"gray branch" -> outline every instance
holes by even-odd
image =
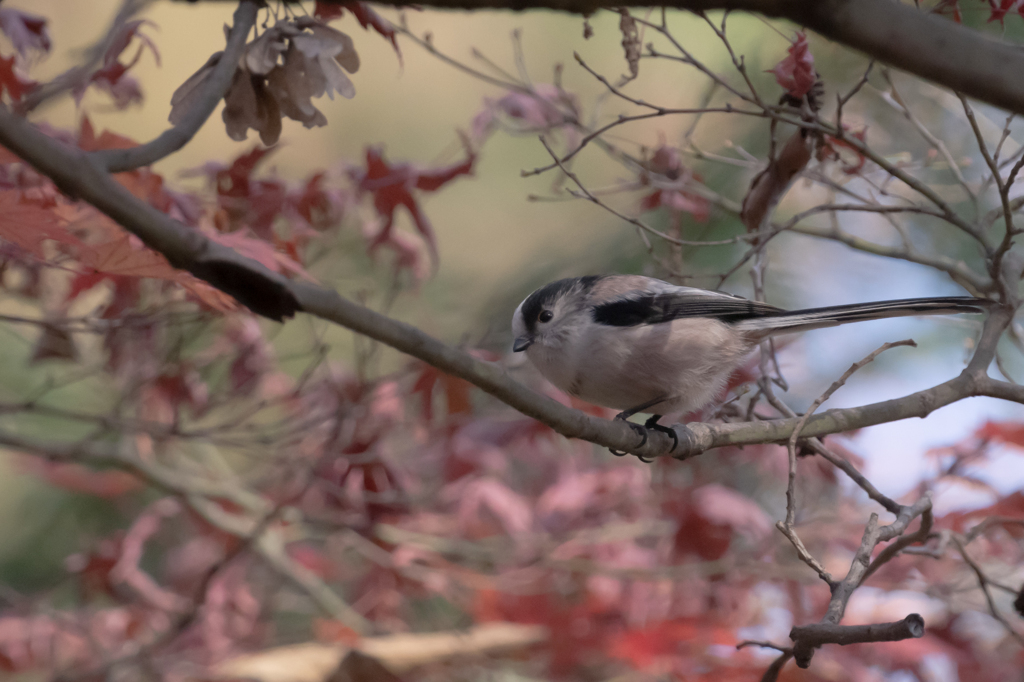
[[[917,613],[909,615],[901,621],[875,624],[847,626],[823,623],[795,627],[791,630],[790,637],[794,641],[793,656],[798,666],[804,668],[808,667],[813,651],[824,644],[833,644],[846,645],[860,643],[894,641],[922,637],[926,626],[922,617]]]
[[[245,46],[248,34],[255,23],[260,4],[254,0],[245,0],[240,3],[233,16],[233,23],[224,52],[204,84],[202,93],[181,121],[150,142],[133,148],[95,151],[92,155],[98,165],[110,172],[122,172],[152,164],[181,148],[190,141],[212,114],[229,89]]]

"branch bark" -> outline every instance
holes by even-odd
[[[914,613],[899,621],[888,623],[848,626],[843,626],[827,623],[822,623],[795,627],[791,630],[790,637],[794,642],[793,657],[799,667],[807,668],[814,650],[824,644],[833,644],[846,645],[858,643],[893,641],[922,637],[925,629],[924,619],[918,614]]]
[[[241,1],[234,14],[232,27],[223,54],[204,84],[203,92],[181,121],[150,142],[133,148],[93,151],[93,157],[98,165],[110,172],[121,172],[152,164],[178,150],[190,141],[218,106],[230,87],[245,46],[248,35],[255,23],[260,4],[252,0]]]

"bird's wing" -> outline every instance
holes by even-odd
[[[695,288],[675,286],[655,281],[641,289],[635,289],[601,303],[595,304],[593,308],[593,318],[596,323],[612,326],[635,326],[661,323],[688,317],[710,317],[726,322],[736,322],[752,318],[776,316],[787,312],[768,304],[749,300],[737,296]]]

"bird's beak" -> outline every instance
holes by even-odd
[[[532,345],[534,341],[531,337],[527,336],[520,336],[515,339],[513,346],[513,352],[520,352],[525,350]]]

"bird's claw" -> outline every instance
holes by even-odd
[[[679,444],[678,437],[674,429],[670,427],[665,426],[658,423],[659,415],[654,415],[645,424],[646,429],[651,429],[665,433],[671,437],[673,441],[673,445],[669,452],[671,453],[675,451]]]
[[[622,415],[627,413],[621,413],[614,419],[624,421],[628,426],[642,438],[641,442],[635,447],[639,448],[646,444],[648,439],[647,429],[643,426],[629,421],[624,417]],[[621,457],[630,453],[610,448],[608,449],[614,456]],[[648,461],[641,458],[639,458],[643,461]]]
[[[625,421],[629,427],[643,438],[637,448],[643,447],[648,442],[648,429],[662,432],[672,437],[673,443],[670,453],[675,451],[679,444],[677,435],[674,429],[657,423],[662,415],[653,415],[645,422],[644,426],[628,421],[629,417],[636,413],[636,410],[629,410],[616,415],[615,420]],[[629,453],[609,448],[609,451],[614,455],[619,457],[624,456]],[[645,463],[652,463],[654,459],[645,459],[644,457],[637,455],[638,459]]]

